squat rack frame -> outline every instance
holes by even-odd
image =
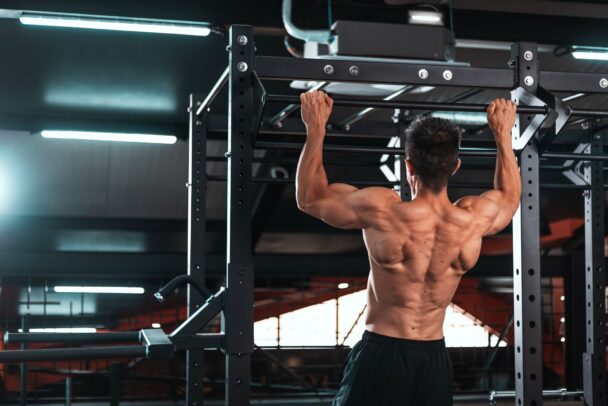
[[[514,137],[525,137],[524,122],[530,122],[527,138],[520,141],[519,163],[522,176],[522,198],[520,208],[513,219],[515,355],[515,405],[542,406],[543,392],[541,309],[539,159],[570,116],[607,117],[608,111],[574,110],[548,92],[608,93],[608,75],[564,72],[546,72],[539,69],[537,44],[524,42],[513,44],[511,69],[494,69],[432,64],[414,64],[337,59],[304,59],[255,55],[255,43],[251,26],[231,25],[229,36],[229,65],[206,98],[193,99],[191,110],[197,114],[190,126],[201,126],[213,100],[224,85],[228,82],[227,209],[227,236],[226,283],[222,306],[222,329],[225,336],[224,350],[226,354],[226,405],[244,405],[249,403],[250,356],[253,351],[253,272],[251,238],[252,160],[256,136],[265,103],[274,102],[297,103],[297,97],[266,95],[260,80],[299,80],[399,84],[413,86],[453,86],[475,88],[513,90],[512,98],[522,106],[524,101],[530,106],[518,108],[518,121],[522,128]],[[587,350],[584,356],[584,404],[591,406],[603,405],[606,398],[605,355],[605,317],[604,300],[605,284],[603,242],[603,163],[608,157],[603,156],[601,135],[593,134],[585,155],[562,153],[555,157],[592,162],[585,169],[585,228],[587,300]],[[434,109],[478,111],[480,106],[464,108],[459,104],[410,103],[406,102],[357,100],[350,102],[336,100],[336,105],[375,107]],[[538,130],[544,120],[534,120],[539,114],[547,116],[552,110],[557,112],[558,118],[550,123],[553,133],[541,138]],[[206,172],[205,158],[201,156],[191,167],[191,178]],[[204,280],[204,270],[190,268],[190,272]],[[204,248],[202,243],[191,247],[190,257]],[[187,402],[188,406],[200,405],[201,399]],[[296,109],[289,105],[281,118]],[[192,378],[188,377],[188,391],[196,388],[190,385]],[[190,212],[199,219],[203,214]]]

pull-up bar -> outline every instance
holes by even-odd
[[[334,99],[334,105],[346,107],[396,108],[404,109],[442,111],[465,112],[486,112],[488,105],[484,104],[448,103],[423,102],[415,101],[400,101],[388,100],[366,99]],[[300,102],[299,96],[270,94],[266,96],[266,102],[271,103],[284,103],[295,104]],[[542,106],[518,106],[517,111],[524,114],[541,114],[546,115],[550,113],[549,107],[546,105]],[[571,109],[571,116],[608,117],[608,111],[599,110]]]

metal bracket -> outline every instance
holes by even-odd
[[[258,103],[257,104],[252,121],[252,127],[251,131],[252,139],[252,145],[255,146],[256,141],[258,132],[261,125],[262,120],[266,105],[266,97],[267,93],[265,88],[257,73],[253,72],[253,91],[254,103]]]
[[[537,97],[545,103],[551,111],[546,121],[543,124],[543,128],[546,128],[539,143],[539,152],[542,154],[553,141],[565,126],[569,119],[572,113],[572,110],[568,104],[558,97],[539,86],[537,90]]]
[[[212,320],[223,308],[224,297],[226,289],[223,286],[216,294],[212,296],[195,312],[170,334],[170,339],[176,336],[189,335],[194,335],[200,332],[200,330]]]
[[[585,179],[584,173],[585,169],[589,164],[589,162],[583,161],[566,160],[563,164],[563,169],[562,174],[567,178],[574,184],[584,186],[589,186],[588,182]],[[578,153],[580,154],[584,153],[589,146],[589,143],[581,143],[575,148],[574,153]]]
[[[549,109],[545,102],[522,87],[519,87],[511,91],[511,99],[518,105],[524,104],[530,106],[547,107],[547,115],[537,115],[532,118],[523,132],[522,131],[523,125],[520,121],[519,115],[517,115],[516,122],[512,131],[513,148],[516,150],[520,150],[524,148],[538,130],[545,122],[549,116]]]
[[[146,347],[146,358],[165,359],[172,358],[175,351],[174,345],[164,332],[160,329],[145,329],[141,331],[141,338],[142,342]]]

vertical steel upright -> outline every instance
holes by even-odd
[[[585,273],[586,345],[586,351],[583,355],[584,401],[585,405],[590,406],[606,405],[608,401],[606,394],[605,343],[606,334],[605,295],[606,284],[604,256],[604,215],[605,205],[603,163],[594,161],[586,164],[584,171],[584,178],[590,186],[589,190],[585,191],[584,205],[585,211]],[[603,141],[601,133],[593,132],[585,152],[591,154],[603,154]]]
[[[397,126],[398,136],[400,139],[400,147],[402,154],[397,158],[399,159],[400,175],[399,179],[400,183],[400,196],[402,201],[412,201],[412,195],[411,190],[407,181],[407,171],[406,167],[405,160],[406,133],[408,126],[405,119],[405,115],[400,112],[397,115]]]
[[[28,364],[25,362],[20,362],[20,406],[24,406],[27,405],[27,385],[28,377],[27,379],[28,371]],[[29,313],[21,317],[21,328],[23,332],[29,332]],[[27,344],[22,342],[21,346],[21,350],[27,350]]]
[[[227,197],[227,266],[226,295],[222,323],[225,334],[226,370],[226,405],[249,405],[250,392],[250,357],[253,350],[253,272],[251,238],[252,228],[251,212],[252,192],[252,140],[254,107],[253,102],[253,80],[254,46],[251,26],[231,25],[229,37],[229,83]]]
[[[205,248],[206,212],[206,133],[208,117],[205,111],[199,118],[196,113],[203,100],[202,95],[192,94],[190,98],[189,115],[189,157],[188,192],[188,233],[187,262],[188,274],[200,282],[204,287],[205,279]],[[203,406],[203,398],[204,349],[186,351],[186,406]],[[187,308],[189,316],[197,310],[203,303],[203,298],[197,290],[188,285]]]
[[[522,183],[522,195],[519,209],[513,219],[514,298],[515,342],[515,383],[516,405],[531,406],[542,406],[542,349],[541,316],[540,227],[539,182],[539,161],[537,133],[536,133],[521,151],[519,161]],[[516,71],[516,84],[533,94],[537,92],[539,74],[537,44],[521,42],[513,45],[511,53]],[[517,124],[522,132],[533,117],[519,114]]]

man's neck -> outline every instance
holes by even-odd
[[[425,186],[418,185],[415,190],[412,197],[413,200],[423,201],[432,206],[439,206],[452,205],[447,192],[447,187],[443,187],[440,191],[436,192],[424,187]]]

